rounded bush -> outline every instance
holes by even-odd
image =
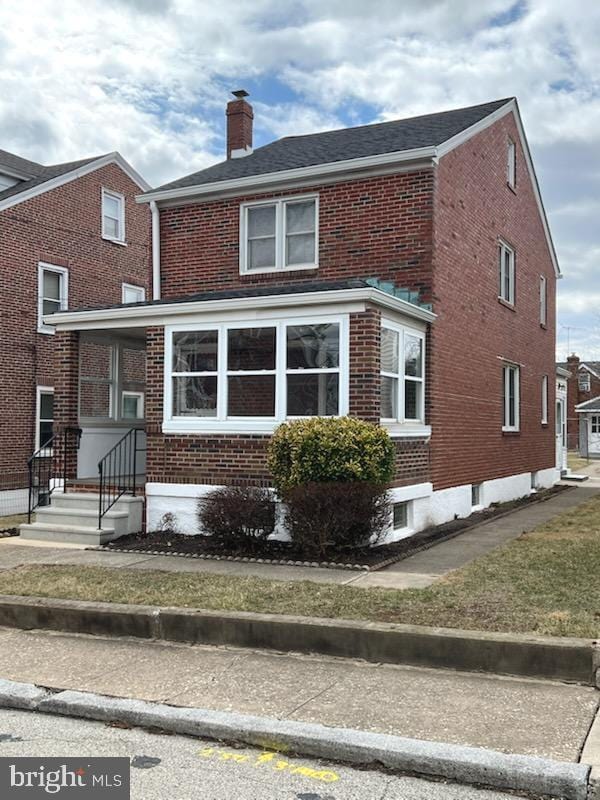
[[[211,536],[213,541],[230,550],[258,550],[273,532],[275,527],[275,505],[273,496],[267,489],[256,487],[246,487],[229,486],[216,489],[198,500],[198,520],[204,533]]]
[[[380,426],[350,417],[333,418],[316,417],[284,423],[277,428],[270,442],[268,461],[274,484],[280,496],[297,486],[310,483],[361,482],[382,485],[389,483],[393,475],[395,454],[393,444],[386,430]]]

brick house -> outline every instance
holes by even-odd
[[[270,435],[281,420],[312,415],[353,415],[386,426],[396,446],[397,460],[391,495],[395,510],[388,537],[394,539],[553,484],[559,475],[554,419],[555,288],[559,270],[516,100],[512,98],[437,114],[304,136],[290,136],[252,151],[253,110],[242,91],[227,106],[227,160],[138,197],[151,206],[153,222],[153,301],[139,306],[65,312],[51,316],[63,354],[56,415],[62,426],[77,424],[78,363],[98,331],[112,331],[115,348],[123,335],[146,345],[147,375],[144,415],[147,448],[144,478],[148,527],[153,529],[167,510],[176,513],[181,530],[197,531],[194,509],[197,497],[222,484],[270,485],[265,454]],[[108,523],[104,539],[114,535]]]
[[[2,341],[0,399],[4,412],[0,426],[0,514],[24,510],[27,482],[27,459],[52,436],[54,413],[54,392],[57,380],[53,362],[56,338],[53,327],[43,323],[44,314],[79,306],[102,305],[144,299],[149,277],[149,211],[135,202],[135,194],[150,187],[118,153],[46,167],[0,149],[0,328]]]
[[[567,442],[569,450],[581,450],[584,455],[588,447],[588,440],[594,427],[590,455],[600,455],[600,447],[596,448],[596,439],[600,443],[600,416],[598,421],[587,419],[588,414],[599,410],[595,403],[590,402],[600,397],[600,361],[583,361],[575,354],[571,354],[566,361],[557,363],[557,367],[568,371],[567,386]],[[580,429],[582,424],[588,427],[580,441]]]

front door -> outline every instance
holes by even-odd
[[[556,467],[562,472],[567,469],[566,434],[566,421],[564,411],[564,399],[557,399],[556,404]]]
[[[600,453],[600,415],[595,414],[588,417],[588,436],[589,446],[588,455],[597,457]]]

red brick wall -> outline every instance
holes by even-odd
[[[600,396],[600,380],[594,375],[586,370],[580,370],[580,359],[575,355],[567,357],[568,367],[571,374],[567,381],[567,443],[568,449],[579,450],[579,415],[575,410],[576,405],[587,401],[596,397]],[[590,391],[584,391],[579,388],[579,377],[581,373],[589,375],[590,385]]]
[[[56,386],[57,379],[53,364],[56,337],[37,333],[38,262],[43,261],[69,269],[69,307],[96,306],[121,302],[122,281],[149,287],[149,212],[147,206],[135,204],[134,196],[141,191],[116,165],[109,165],[67,184],[0,212],[0,333],[2,344],[0,363],[3,379],[0,383],[0,402],[4,411],[0,425],[0,469],[7,485],[24,472],[26,461],[34,446],[36,385]],[[101,187],[123,193],[126,197],[126,247],[101,239]]]
[[[555,276],[513,118],[508,116],[442,158],[437,171],[435,193],[434,276],[434,310],[439,317],[431,327],[429,378],[429,417],[432,427],[432,472],[435,490],[555,466],[554,414]],[[502,433],[502,357],[521,364],[521,429],[519,434]],[[507,240],[516,249],[516,302],[514,311],[498,302],[498,236]],[[509,135],[517,144],[517,180],[515,193],[506,184],[506,146]],[[539,323],[539,275],[546,276],[548,283],[548,324],[545,330]],[[548,426],[541,425],[541,383],[543,374],[549,375]]]
[[[326,186],[316,186],[302,191],[319,193],[319,268],[315,270],[283,272],[241,276],[239,272],[239,237],[240,203],[258,198],[254,195],[164,209],[161,213],[161,250],[162,296],[166,298],[206,291],[251,285],[300,283],[315,280],[329,280],[375,276],[422,292],[424,298],[429,300],[431,283],[432,198],[433,172],[429,170],[360,180]],[[276,193],[269,197],[301,194],[296,190]]]

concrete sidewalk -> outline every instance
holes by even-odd
[[[498,751],[577,762],[598,706],[598,692],[590,687],[458,672],[370,664],[331,658],[151,642],[0,628],[0,677],[55,688],[70,689],[220,711],[231,711],[397,735],[405,737],[488,748]]]
[[[0,569],[7,569],[21,565],[37,563],[81,565],[176,572],[205,573],[238,576],[253,576],[277,580],[294,580],[345,585],[350,584],[363,588],[374,586],[396,589],[419,588],[427,587],[443,576],[562,513],[575,508],[600,493],[600,488],[579,486],[558,494],[546,501],[524,507],[498,519],[485,522],[458,536],[381,570],[372,573],[333,569],[201,560],[159,555],[84,550],[79,546],[57,546],[14,538],[0,539]]]

